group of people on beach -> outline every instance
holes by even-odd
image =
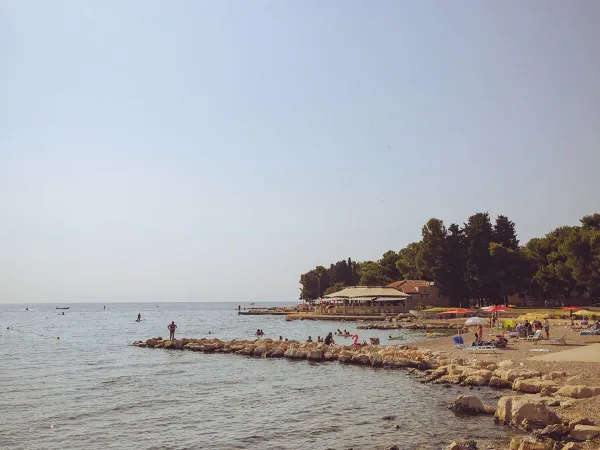
[[[256,333],[254,334],[257,336],[264,336],[264,331],[261,329],[257,329]]]

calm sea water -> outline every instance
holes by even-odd
[[[64,316],[50,305],[7,305],[0,305],[0,449],[349,449],[377,449],[395,445],[403,449],[439,449],[455,438],[500,438],[506,431],[495,427],[490,417],[458,418],[445,407],[463,388],[445,388],[423,385],[403,372],[341,365],[337,363],[313,364],[302,361],[255,359],[238,356],[132,348],[131,341],[157,336],[168,337],[167,325],[172,319],[178,324],[177,337],[209,337],[208,333],[221,339],[252,338],[257,328],[263,329],[267,337],[305,340],[341,328],[355,329],[352,323],[301,321],[286,322],[283,316],[237,316],[237,304],[184,303],[108,304],[71,304]],[[405,342],[423,338],[423,333],[400,330],[392,334],[405,336]],[[359,332],[360,340],[376,335],[384,340],[391,332],[379,331]],[[381,419],[390,415],[397,417],[392,423]],[[483,390],[476,393],[483,398],[492,394]],[[143,322],[135,323],[138,312],[142,314]]]

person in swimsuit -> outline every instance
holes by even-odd
[[[177,327],[173,320],[170,325],[169,323],[168,328],[170,332],[170,340],[174,340],[175,338],[175,331]]]
[[[141,313],[138,313],[137,322],[140,322],[141,320]]]

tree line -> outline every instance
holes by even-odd
[[[434,281],[441,294],[449,297],[453,305],[469,302],[481,305],[506,302],[509,296],[516,294],[524,295],[534,293],[539,297],[550,299],[576,292],[581,295],[587,292],[593,296],[600,295],[600,213],[582,217],[580,226],[562,226],[539,238],[533,238],[524,246],[520,245],[514,223],[502,215],[497,216],[493,224],[488,212],[472,214],[462,226],[453,223],[447,229],[442,220],[433,217],[423,226],[420,241],[411,243],[399,251],[389,250],[379,260],[356,262],[350,258],[330,264],[329,268],[320,265],[300,276],[301,289],[300,299],[310,301],[340,290],[347,286],[381,286],[403,279],[410,279]]]

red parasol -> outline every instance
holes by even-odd
[[[570,306],[565,307],[561,308],[561,310],[566,310],[577,311],[582,309],[582,308]]]
[[[486,307],[481,309],[487,312],[506,311],[510,310],[512,308],[505,306],[493,306],[489,307]]]
[[[450,310],[438,313],[436,314],[458,314],[471,313],[475,312],[475,310],[465,309],[461,308],[457,308],[459,309]]]

